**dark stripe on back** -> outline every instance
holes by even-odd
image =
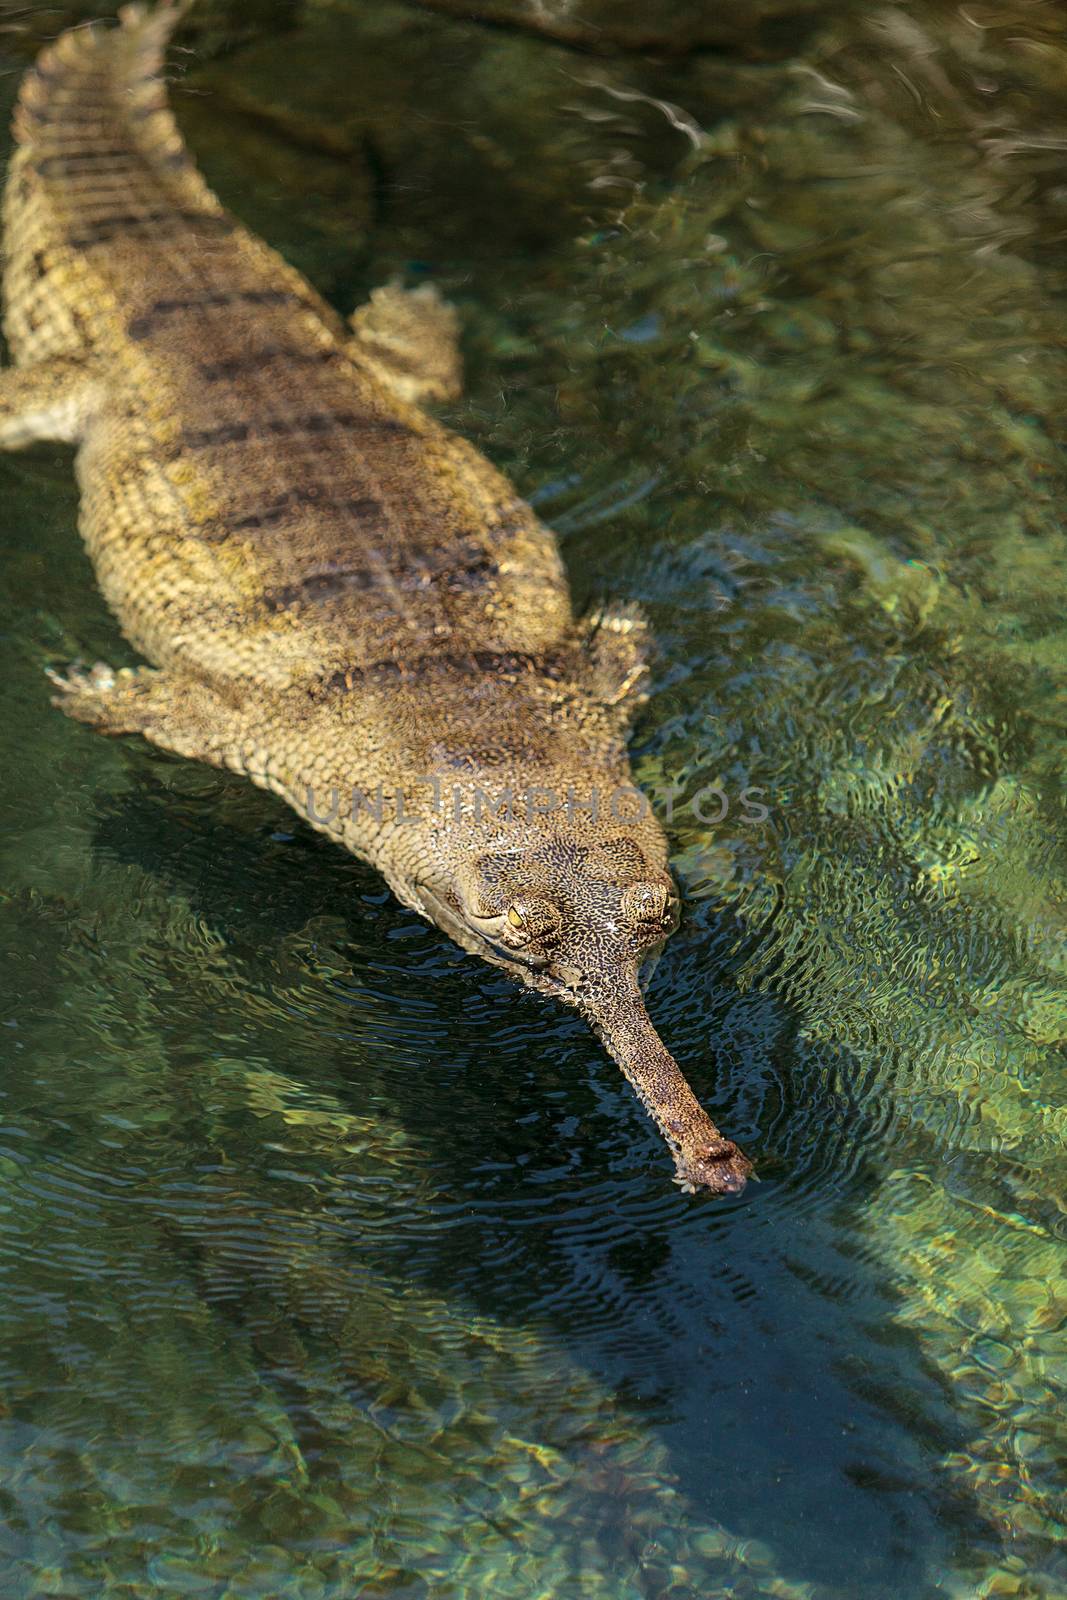
[[[290,607],[329,600],[352,590],[367,591],[379,587],[384,593],[393,588],[411,592],[438,587],[469,592],[485,587],[497,573],[497,565],[484,555],[465,567],[449,568],[431,555],[426,561],[408,558],[396,551],[392,559],[383,561],[379,567],[339,567],[313,573],[295,582],[267,591],[264,596],[264,604],[269,611],[276,612]]]
[[[408,434],[411,430],[404,424],[394,419],[346,411],[310,413],[293,417],[282,417],[247,423],[229,423],[206,429],[184,431],[182,438],[182,447],[193,450],[256,438],[276,438],[300,436],[316,436],[345,429],[382,434]]]
[[[310,367],[327,364],[341,358],[343,354],[339,347],[331,346],[310,349],[284,345],[266,345],[238,356],[215,362],[200,363],[197,368],[198,374],[210,383],[233,379],[247,372],[255,371],[268,362],[281,361],[289,365]]]
[[[303,511],[333,512],[348,520],[357,519],[367,524],[369,532],[377,532],[385,526],[385,509],[380,501],[365,495],[333,495],[313,485],[288,491],[260,508],[234,520],[199,529],[198,536],[212,543],[220,543],[235,535],[247,534],[274,527]]]
[[[86,106],[79,98],[77,113],[52,97],[36,106],[24,100],[19,105],[20,115],[27,116],[40,126],[52,125],[61,138],[73,142],[78,136],[78,130],[90,129],[98,132],[103,126],[113,133],[116,119],[114,107],[102,104],[98,107],[91,104]]]
[[[40,176],[93,170],[101,166],[116,168],[135,166],[139,163],[136,153],[124,146],[119,146],[47,156],[36,163],[36,170]]]
[[[180,450],[197,450],[235,442],[243,442],[250,437],[250,426],[244,423],[230,423],[203,430],[183,430]]]
[[[566,682],[574,670],[574,660],[562,651],[550,651],[541,655],[525,652],[479,650],[463,653],[446,653],[425,655],[408,660],[385,660],[366,667],[351,667],[337,670],[316,686],[315,694],[352,690],[360,682],[418,678],[424,680],[435,675],[496,675],[511,681],[530,675],[556,682]]]
[[[360,519],[369,523],[382,523],[384,516],[384,508],[380,501],[368,496],[340,497],[324,496],[313,490],[297,489],[290,492],[257,512],[249,514],[229,524],[229,532],[245,532],[276,525],[286,519],[294,509],[312,506],[320,510],[336,511],[347,517]]]
[[[166,298],[155,301],[146,312],[132,319],[127,326],[127,333],[133,340],[142,340],[150,334],[157,323],[174,314],[205,309],[244,305],[260,306],[304,303],[293,290],[274,290],[245,290],[208,292],[189,298]]]
[[[87,86],[96,82],[98,94],[104,94],[107,86],[101,83],[99,70],[87,75],[83,68],[73,70],[68,63],[47,64],[44,59],[39,58],[33,63],[32,72],[41,83],[54,91],[57,85],[61,93],[69,95],[73,94],[80,98],[88,92]]]
[[[372,568],[339,567],[313,573],[295,583],[267,591],[263,598],[266,609],[274,613],[307,603],[321,603],[355,590],[366,591],[374,586],[377,577]]]
[[[160,233],[166,234],[189,228],[208,231],[218,235],[230,234],[236,226],[231,219],[210,212],[178,211],[168,207],[152,211],[115,213],[83,224],[81,231],[68,237],[68,243],[72,248],[83,249],[110,242],[116,237],[131,230],[151,225]]]

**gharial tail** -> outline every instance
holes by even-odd
[[[193,0],[162,0],[152,9],[133,3],[118,11],[119,28],[88,24],[68,29],[39,55],[34,67],[23,80],[14,115],[13,130],[17,143],[39,145],[52,142],[65,131],[83,147],[103,132],[113,132],[116,118],[131,125],[159,110],[167,115],[164,95],[157,79],[168,40]]]
[[[18,149],[11,163],[4,201],[6,333],[17,361],[83,349],[87,336],[74,317],[56,317],[56,295],[49,293],[48,272],[70,266],[70,255],[101,247],[137,226],[156,226],[184,210],[218,214],[223,209],[197,173],[169,109],[159,74],[168,40],[189,5],[189,0],[164,0],[152,9],[130,4],[120,11],[118,27],[95,24],[71,28],[44,50],[23,80],[12,124]]]

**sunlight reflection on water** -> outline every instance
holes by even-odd
[[[433,276],[462,305],[471,390],[449,419],[512,475],[559,531],[578,596],[640,599],[662,644],[655,692],[634,741],[639,775],[766,789],[771,823],[711,831],[683,812],[672,836],[689,907],[650,993],[656,1019],[712,1113],[758,1158],[761,1180],[740,1203],[695,1204],[670,1186],[655,1136],[580,1025],[462,956],[382,893],[380,882],[238,782],[89,734],[47,713],[43,662],[123,653],[76,543],[69,462],[55,451],[0,459],[5,511],[4,1073],[0,1081],[1,1550],[11,1594],[330,1596],[848,1597],[1061,1596],[1067,1275],[1063,1252],[1065,967],[1063,534],[1064,46],[1050,7],[915,4],[774,13],[740,46],[681,57],[578,54],[529,33],[482,29],[403,6],[319,4],[291,34],[276,23],[192,65],[178,114],[223,197],[344,308],[394,271]],[[0,37],[9,75],[58,19],[51,10]],[[707,136],[697,146],[656,104],[680,108]],[[224,7],[201,45],[226,42]]]

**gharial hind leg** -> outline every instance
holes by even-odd
[[[458,339],[458,315],[431,284],[408,291],[395,283],[373,290],[369,301],[352,315],[353,336],[348,347],[356,362],[367,367],[402,399],[416,405],[428,400],[443,400],[458,397],[462,387],[462,365]]]
[[[39,439],[75,443],[81,435],[86,418],[95,409],[102,391],[102,381],[98,366],[89,358],[57,356],[23,368],[8,368],[0,371],[0,449],[17,449]]]

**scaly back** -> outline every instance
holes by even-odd
[[[18,147],[5,198],[7,333],[18,364],[84,352],[99,365],[104,400],[82,435],[83,532],[105,593],[130,639],[154,661],[279,688],[311,684],[380,661],[498,650],[528,653],[553,646],[570,625],[569,606],[555,544],[506,482],[474,451],[383,385],[346,336],[343,323],[294,269],[231,218],[195,171],[155,77],[180,8],[168,4],[149,13],[128,6],[117,28],[80,28],[63,35],[26,78],[15,119]]]
[[[17,363],[114,344],[117,330],[108,312],[127,302],[141,277],[192,283],[198,278],[198,256],[236,229],[191,162],[168,106],[159,73],[166,43],[184,7],[165,3],[150,13],[135,5],[123,8],[118,28],[81,27],[65,33],[45,51],[23,81],[13,123],[17,149],[10,166],[3,207],[5,333]],[[241,242],[271,274],[285,276],[330,327],[339,321],[296,273],[258,240],[241,230]],[[133,281],[123,275],[133,264]]]

